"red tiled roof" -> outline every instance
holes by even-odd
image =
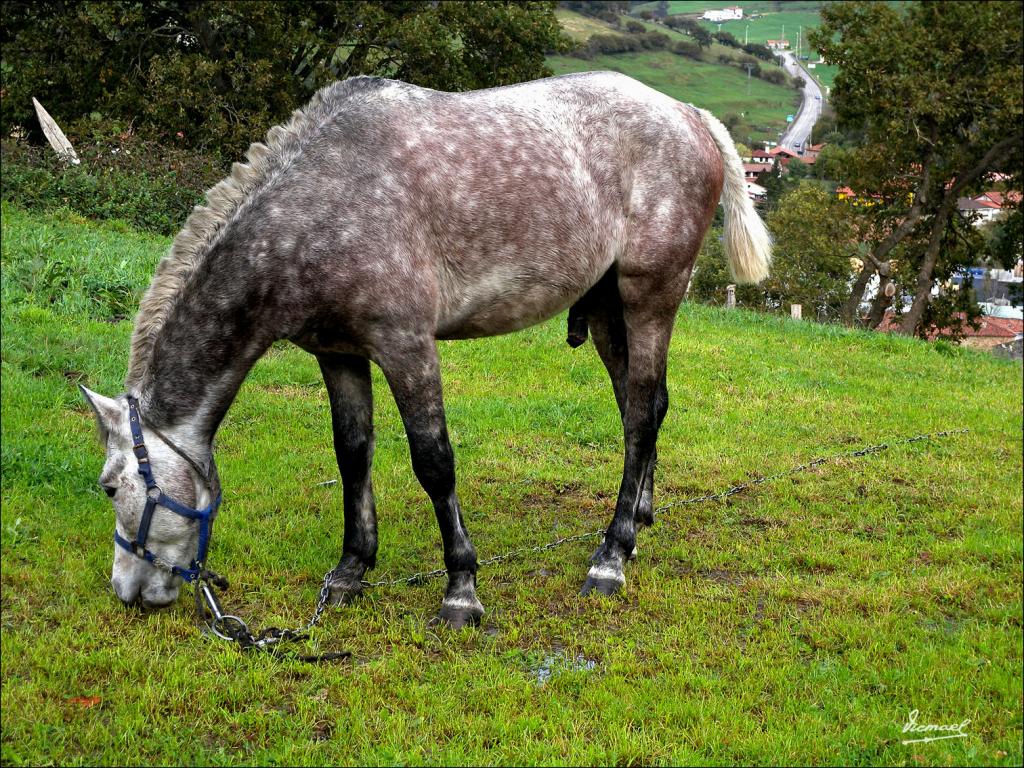
[[[1024,332],[1024,322],[1020,319],[985,316],[979,319],[979,328],[976,330],[969,325],[965,324],[962,329],[963,337],[996,338],[1014,339]],[[881,322],[877,330],[889,332],[895,330],[899,327],[899,321],[895,319],[894,312],[888,311]],[[940,330],[932,326],[928,331],[927,337],[931,341],[940,335]],[[965,317],[962,312],[956,315],[963,321]]]
[[[775,147],[767,153],[771,156],[776,156],[784,153],[792,157],[796,157],[798,156],[796,152],[787,148],[781,147]]]
[[[753,150],[751,157],[774,157],[770,153],[763,150]]]
[[[770,164],[760,163],[743,163],[744,173],[751,173],[758,174],[770,171],[771,169]]]
[[[1011,190],[1005,193],[999,191],[990,190],[972,199],[988,207],[1002,208],[1008,204],[1013,204],[1019,202],[1020,198],[1020,193]]]

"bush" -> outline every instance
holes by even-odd
[[[683,40],[678,40],[672,45],[671,50],[675,54],[695,59],[700,59],[701,55],[701,47],[695,42]]]
[[[136,228],[168,235],[177,234],[194,205],[203,202],[203,192],[226,175],[226,169],[217,161],[197,153],[171,149],[132,136],[120,140],[78,144],[77,151],[82,161],[80,165],[65,167],[49,147],[39,148],[8,141],[2,144],[3,172],[0,182],[2,198],[27,209],[46,211],[66,207],[87,218],[104,220],[121,219]]]
[[[753,74],[768,82],[778,85],[785,85],[789,79],[785,72],[780,69],[773,68],[769,69],[762,69],[758,68],[758,71]]]
[[[641,34],[646,32],[646,28],[643,24],[632,20],[626,21],[626,31],[633,34]]]
[[[730,47],[739,48],[742,46],[741,45],[736,37],[731,33],[727,31],[721,31],[712,34],[713,39],[717,40],[720,44]]]
[[[775,57],[772,51],[764,45],[753,43],[742,45],[742,50],[755,57],[764,61],[772,61]]]

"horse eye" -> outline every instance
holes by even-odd
[[[101,486],[108,497],[113,498],[116,493],[117,489],[115,486],[101,484]]]

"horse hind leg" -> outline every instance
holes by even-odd
[[[377,550],[377,523],[371,473],[374,441],[372,388],[369,363],[365,358],[347,355],[326,354],[317,356],[330,400],[335,450],[343,487],[344,529],[343,555],[332,573],[329,587],[333,604],[347,604],[361,593],[364,573],[375,566]]]
[[[625,419],[626,397],[628,378],[628,354],[626,332],[622,303],[618,293],[617,272],[614,267],[570,310],[569,323],[571,336],[573,325],[573,310],[580,314],[585,341],[588,330],[599,356],[609,374],[621,418]],[[657,457],[656,450],[646,474],[641,500],[636,511],[636,522],[643,526],[652,526],[654,521],[653,499],[654,477]],[[656,406],[658,428],[666,416],[668,406],[667,382],[663,374],[658,390]]]
[[[601,338],[605,332],[597,323],[591,323],[591,332],[600,353],[611,373],[622,415],[625,447],[624,468],[614,516],[603,541],[595,553],[581,593],[586,594],[593,590],[611,595],[625,584],[624,565],[636,548],[636,525],[653,519],[652,501],[653,477],[657,432],[667,410],[667,391],[665,384],[667,352],[678,301],[674,293],[659,295],[657,281],[631,278],[619,281],[623,315],[622,332],[616,331],[617,323],[609,323],[608,343]],[[615,354],[607,356],[624,337],[626,361],[623,387],[622,365]]]

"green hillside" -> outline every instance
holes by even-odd
[[[169,610],[147,614],[121,607],[107,585],[113,552],[111,504],[96,483],[104,456],[77,382],[111,395],[121,391],[133,325],[118,316],[136,301],[170,240],[65,214],[33,215],[6,204],[2,208],[2,474],[2,765],[455,765],[906,764],[1017,765],[1021,763],[1022,474],[1022,366],[945,345],[689,304],[679,312],[667,370],[671,407],[659,437],[657,504],[711,493],[824,456],[838,459],[719,500],[673,508],[639,536],[639,555],[619,596],[578,596],[592,542],[579,542],[480,569],[478,594],[488,610],[481,627],[453,633],[427,624],[438,608],[443,582],[372,589],[351,607],[330,609],[302,652],[348,649],[352,660],[321,665],[243,654],[195,629],[188,592]],[[606,374],[591,345],[569,350],[563,316],[514,335],[440,345],[449,424],[465,518],[481,558],[601,527],[611,518],[622,465],[621,423]],[[313,357],[279,343],[255,366],[217,435],[217,459],[226,495],[213,537],[210,564],[233,583],[223,602],[257,626],[296,626],[310,615],[321,576],[340,556],[342,505],[333,451],[327,398]],[[413,473],[400,415],[375,369],[376,488],[381,547],[374,579],[439,567],[442,551],[433,512]],[[968,723],[964,738],[907,746],[902,728],[914,709],[921,723]],[[970,432],[906,444],[896,439],[960,427]],[[891,447],[856,458],[856,448],[885,442]]]
[[[699,61],[664,51],[649,51],[601,55],[588,59],[571,56],[549,56],[547,62],[556,74],[600,70],[611,70],[621,72],[677,99],[709,110],[722,120],[732,117],[736,121],[731,131],[735,139],[748,144],[766,140],[776,141],[786,126],[785,117],[799,107],[800,95],[794,89],[751,77],[733,63],[722,63],[723,56],[733,60],[741,54],[734,49],[713,42]],[[584,42],[593,34],[622,34],[624,30],[615,28],[601,20],[559,8],[556,14],[565,32],[577,42]],[[690,40],[685,34],[651,22],[642,22],[647,29],[667,34],[671,40]],[[779,67],[769,62],[761,62],[762,67]]]
[[[777,140],[785,125],[785,116],[798,107],[799,97],[793,89],[772,84],[756,78],[749,78],[738,69],[685,59],[667,52],[639,52],[595,57],[589,61],[567,56],[552,56],[547,59],[555,74],[599,70],[611,70],[624,73],[674,98],[709,110],[722,120],[734,114],[741,118],[737,127],[731,130],[734,140],[749,143],[766,139]]]

